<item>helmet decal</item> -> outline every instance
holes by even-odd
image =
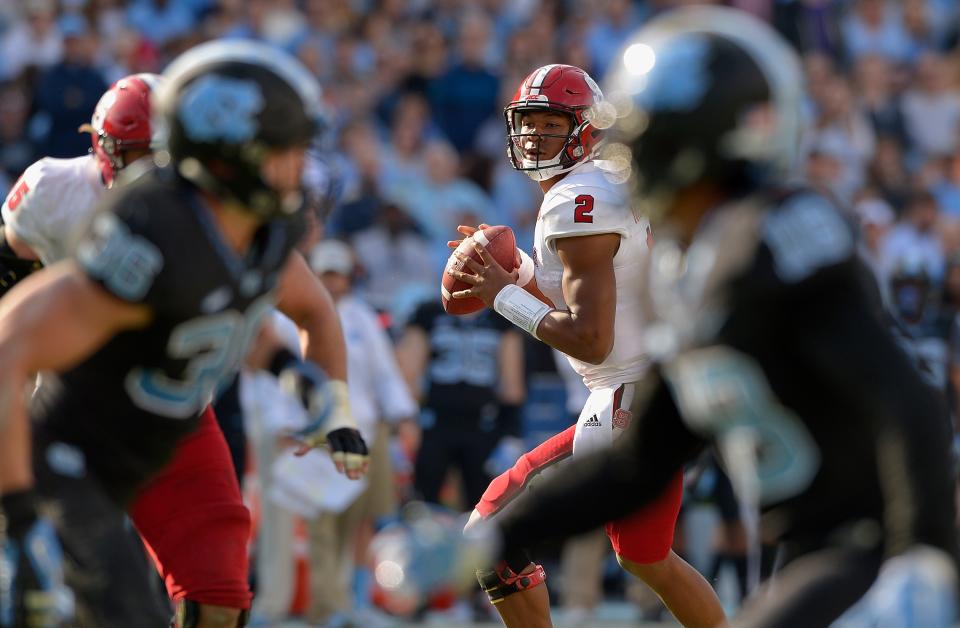
[[[264,98],[259,86],[254,82],[211,74],[200,78],[186,88],[180,103],[178,114],[183,124],[185,132],[192,140],[200,142],[210,142],[220,140],[236,143],[251,140],[256,135],[259,126],[256,116],[264,107]]]

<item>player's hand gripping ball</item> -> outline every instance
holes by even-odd
[[[466,237],[460,241],[456,249],[449,258],[443,274],[441,291],[443,307],[448,314],[463,315],[479,311],[486,306],[479,297],[453,298],[455,292],[472,289],[474,285],[450,275],[450,271],[474,274],[463,258],[469,259],[480,265],[485,264],[475,245],[480,243],[492,259],[508,272],[514,272],[518,266],[515,235],[508,226],[491,226],[481,225],[480,229],[474,231],[468,236],[464,228],[460,230]]]

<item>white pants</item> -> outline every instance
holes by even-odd
[[[630,383],[592,390],[578,418],[573,444],[573,456],[580,456],[604,449],[612,445],[615,440],[623,434],[633,418],[630,409],[635,392],[635,384]]]

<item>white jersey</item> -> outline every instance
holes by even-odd
[[[99,167],[94,156],[88,155],[70,159],[44,158],[31,165],[20,178],[2,205],[3,222],[16,236],[35,251],[45,266],[72,255],[84,230],[90,221],[95,207],[106,189],[102,182]]]
[[[595,365],[567,356],[570,363],[591,391],[639,380],[646,371],[649,363],[642,341],[643,322],[640,291],[642,263],[648,253],[647,239],[649,222],[632,211],[628,194],[624,186],[612,183],[596,161],[589,161],[572,170],[545,193],[536,225],[533,256],[536,267],[535,276],[539,289],[561,310],[568,309],[562,291],[563,266],[556,251],[556,239],[615,232],[621,236],[621,243],[613,261],[616,280],[616,306],[613,349],[601,364]]]

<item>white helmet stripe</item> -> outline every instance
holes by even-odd
[[[530,95],[540,95],[540,89],[546,77],[553,68],[557,67],[558,64],[550,64],[540,68],[530,85]]]

